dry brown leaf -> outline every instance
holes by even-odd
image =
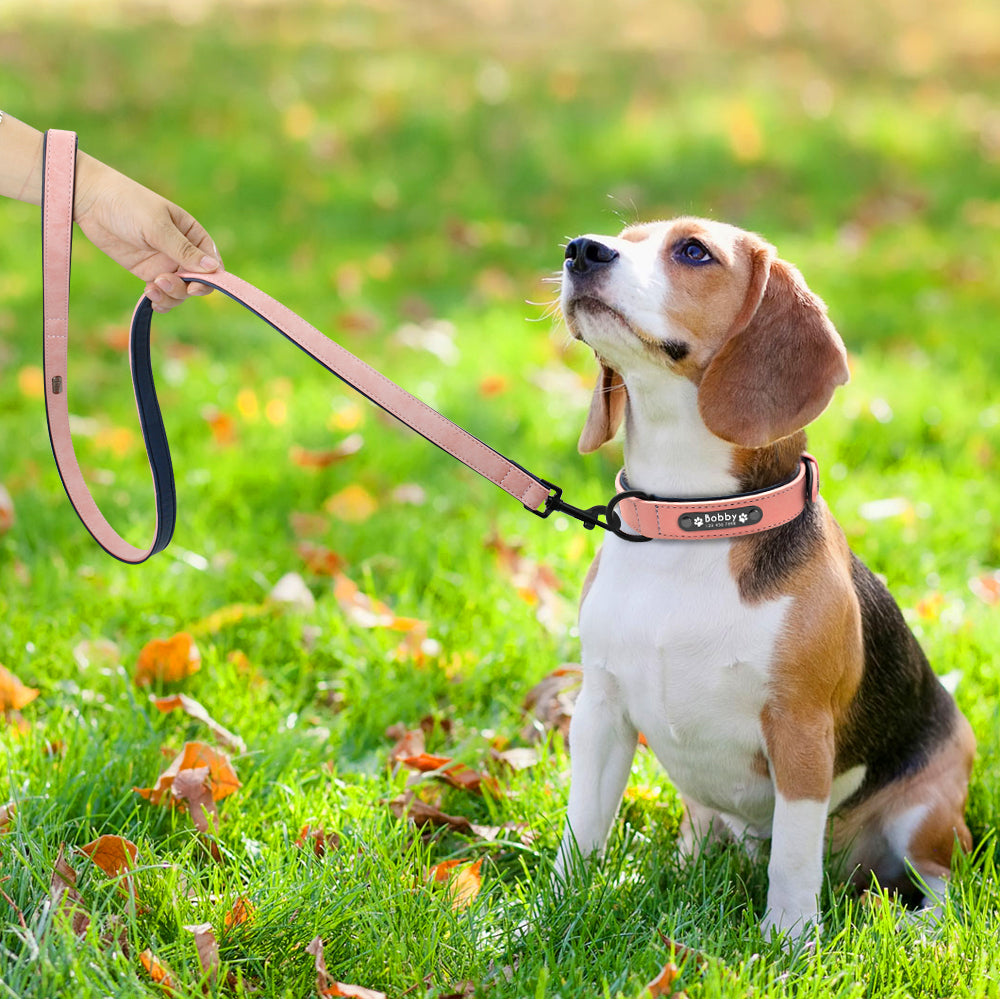
[[[465,817],[446,814],[436,807],[420,800],[411,792],[406,792],[387,802],[390,809],[397,818],[408,818],[417,826],[431,826],[446,827],[456,831],[472,832],[472,823]]]
[[[385,603],[362,592],[356,583],[344,574],[337,572],[333,578],[335,599],[349,621],[363,628],[385,628],[404,633],[406,637],[394,653],[399,659],[412,659],[422,662],[427,657],[429,644],[433,653],[437,646],[427,639],[428,623],[420,619],[398,616]]]
[[[154,982],[165,991],[170,992],[176,988],[176,978],[170,970],[154,955],[149,948],[139,954],[140,962]]]
[[[157,681],[164,682],[179,681],[199,670],[201,665],[200,653],[192,635],[187,632],[181,632],[168,639],[153,639],[140,652],[134,677],[137,686],[148,686]]]
[[[165,713],[179,709],[192,718],[207,725],[220,742],[234,750],[242,753],[246,751],[246,745],[242,739],[218,723],[198,701],[182,693],[152,699],[157,709]]]
[[[39,696],[39,689],[30,688],[25,685],[12,673],[0,664],[0,711],[18,711]]]
[[[536,741],[552,730],[558,731],[564,739],[568,738],[569,727],[582,679],[582,669],[574,664],[564,664],[544,678],[530,690],[524,700],[523,707],[526,713],[531,712],[532,717],[522,730],[521,737],[526,743]]]
[[[359,1000],[385,1000],[386,994],[359,986],[339,982],[332,980],[328,973],[325,961],[322,937],[317,936],[306,947],[306,952],[314,957],[317,977],[317,993],[322,997],[338,997],[359,998]]]
[[[407,757],[415,757],[425,752],[425,733],[423,728],[410,730],[406,730],[402,725],[393,725],[386,732],[386,737],[397,741],[390,752],[390,761],[397,762]]]
[[[65,859],[65,845],[61,845],[50,881],[49,905],[51,914],[64,914],[70,923],[73,932],[78,938],[87,932],[91,919],[76,888],[77,873]]]
[[[176,775],[171,786],[171,793],[176,801],[186,803],[195,827],[202,833],[208,833],[210,828],[214,829],[218,821],[218,811],[210,785],[210,770],[207,765],[183,770]]]
[[[499,786],[496,779],[476,771],[462,763],[452,763],[452,758],[424,753],[415,756],[396,758],[405,766],[422,773],[427,773],[439,778],[455,788],[480,794],[484,785],[494,794],[499,794]]]
[[[185,925],[184,929],[193,934],[200,964],[204,974],[208,977],[210,982],[214,982],[218,973],[220,962],[218,946],[215,933],[210,922],[194,925]]]
[[[679,968],[672,961],[666,963],[657,975],[645,986],[645,994],[652,998],[659,998],[665,995],[673,996],[673,986],[679,975]]]
[[[156,804],[161,804],[164,798],[171,789],[178,775],[183,771],[204,768],[208,768],[206,783],[213,801],[218,801],[236,791],[241,785],[229,760],[226,755],[200,742],[190,742],[185,744],[183,749],[159,777],[155,786],[151,788],[133,788],[134,791]]]
[[[307,842],[311,842],[313,851],[318,858],[325,855],[328,843],[335,849],[340,846],[340,838],[337,833],[327,834],[323,827],[314,828],[307,824],[303,826],[295,843],[297,847],[304,847]]]

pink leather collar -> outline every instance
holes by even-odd
[[[807,503],[817,500],[819,489],[819,470],[815,458],[806,452],[802,457],[797,474],[789,481],[769,489],[720,498],[702,499],[668,499],[645,497],[630,490],[622,470],[615,479],[618,494],[627,494],[616,503],[616,510],[622,521],[640,535],[652,539],[698,540],[754,534],[785,524],[801,514]]]

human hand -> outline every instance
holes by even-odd
[[[146,282],[145,292],[157,312],[165,312],[184,301],[188,296],[208,294],[213,289],[201,283],[187,283],[176,275],[180,270],[210,273],[223,267],[215,244],[201,225],[187,212],[129,178],[80,151],[78,155],[74,219],[91,242],[118,263]]]

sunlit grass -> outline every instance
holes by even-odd
[[[853,378],[810,432],[827,499],[861,557],[886,578],[939,673],[950,676],[981,743],[969,808],[977,853],[960,863],[942,927],[897,929],[899,907],[859,901],[833,880],[824,891],[824,930],[818,947],[787,954],[759,937],[767,872],[735,850],[716,850],[689,868],[676,860],[677,796],[650,755],[641,753],[607,860],[569,900],[554,899],[547,884],[568,790],[569,764],[561,739],[551,736],[534,768],[502,776],[503,795],[481,798],[444,788],[439,807],[483,825],[526,824],[488,841],[444,830],[425,843],[387,808],[407,779],[390,768],[388,726],[434,719],[427,749],[485,768],[495,747],[523,745],[523,697],[542,676],[579,656],[573,602],[598,539],[555,517],[546,524],[375,410],[234,304],[217,295],[154,322],[158,385],[174,456],[181,514],[173,548],[139,569],[106,558],[73,517],[52,465],[37,390],[40,295],[37,210],[0,204],[0,479],[15,500],[16,524],[0,538],[0,662],[42,693],[6,726],[0,799],[19,806],[0,851],[0,991],[9,996],[160,996],[136,957],[150,947],[193,996],[205,986],[187,925],[211,922],[220,935],[219,995],[308,995],[317,985],[307,943],[322,935],[331,976],[398,995],[637,996],[671,956],[660,935],[702,952],[706,963],[686,962],[674,987],[692,996],[985,996],[997,994],[995,830],[1000,808],[1000,619],[986,583],[1000,566],[995,484],[1000,428],[995,318],[1000,308],[1000,187],[996,76],[986,55],[996,14],[987,2],[958,3],[938,24],[914,22],[908,6],[644,3],[614,17],[608,5],[550,15],[539,4],[240,6],[236,15],[121,5],[76,5],[61,21],[22,6],[0,26],[0,104],[35,125],[77,128],[82,146],[188,207],[212,232],[229,266],[583,506],[605,499],[621,457],[613,447],[585,459],[574,452],[594,362],[548,314],[563,241],[580,232],[610,232],[633,220],[694,211],[762,231],[824,297],[852,355]],[[81,460],[110,519],[139,544],[152,529],[151,497],[118,340],[139,288],[79,238],[75,250],[71,396]],[[217,862],[184,815],[153,807],[138,797],[185,740],[210,738],[196,722],[155,711],[130,677],[145,642],[199,626],[222,608],[229,617],[197,635],[203,668],[180,686],[248,744],[233,761],[244,787],[221,803]],[[79,941],[45,906],[59,845],[75,846],[114,832],[140,846],[136,909],[80,855],[71,855],[94,927]],[[397,654],[402,634],[350,620],[326,576],[307,571],[303,540],[340,555],[346,575],[399,616],[426,621],[430,652],[420,662]],[[483,859],[483,891],[464,912],[423,883],[428,866],[448,858]],[[559,600],[543,625],[537,595],[507,578],[490,543],[497,539],[554,575]],[[312,610],[257,609],[286,572],[301,573],[316,600]],[[295,448],[330,449],[352,433],[364,439],[355,455],[317,471],[294,461]],[[329,498],[360,486],[377,506],[358,522],[330,513]],[[305,824],[341,837],[322,858],[295,844]],[[104,637],[118,649],[109,662],[83,662],[79,643]],[[240,894],[253,901],[255,919],[225,930],[225,913]],[[99,938],[114,916],[126,931],[127,951]]]

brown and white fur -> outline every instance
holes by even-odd
[[[603,846],[621,800],[641,730],[688,806],[683,839],[689,850],[710,835],[771,839],[768,898],[762,929],[800,935],[818,921],[825,837],[862,886],[873,871],[882,886],[903,888],[911,866],[935,896],[943,892],[955,844],[968,851],[972,841],[963,817],[975,744],[970,726],[934,674],[886,588],[852,553],[822,497],[787,525],[743,538],[632,543],[609,534],[587,576],[579,615],[584,676],[570,731],[572,777],[566,829],[557,860],[558,876],[566,876],[577,850],[585,856]],[[802,428],[825,409],[836,386],[848,379],[844,347],[821,302],[764,239],[730,226],[692,217],[629,227],[618,236],[584,236],[568,244],[560,304],[572,334],[594,349],[602,368],[579,446],[584,453],[600,447],[625,422],[625,464],[629,487],[662,497],[713,497],[771,487],[793,476],[806,443]]]

